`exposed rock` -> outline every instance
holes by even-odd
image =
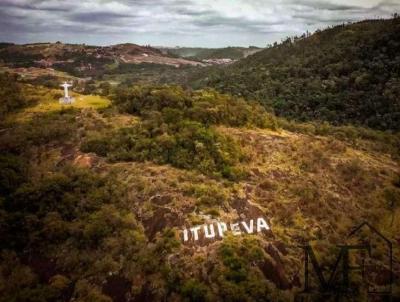
[[[282,264],[273,262],[273,261],[267,258],[259,266],[260,269],[263,273],[265,277],[276,285],[279,289],[283,289],[284,290],[289,289],[292,287],[287,277],[286,277],[284,269]]]
[[[98,157],[96,155],[92,154],[79,154],[81,155],[77,155],[73,161],[73,164],[76,166],[84,168],[91,168],[95,165],[96,165],[98,161]]]
[[[156,194],[158,195],[155,195],[150,198],[150,202],[159,205],[164,205],[172,202],[173,201],[173,197],[170,195],[162,195]]]
[[[273,243],[275,248],[279,250],[279,252],[283,255],[287,255],[288,253],[287,249],[284,243],[280,241],[274,241]]]
[[[159,207],[161,208],[156,209],[152,216],[143,220],[142,222],[145,229],[145,233],[149,240],[153,240],[156,234],[161,231],[167,227],[177,227],[183,225],[184,221],[183,217],[174,212],[167,208],[163,208]]]
[[[279,252],[277,248],[271,244],[268,244],[266,248],[265,249],[266,252],[273,258],[276,263],[281,264],[282,264],[281,258],[280,257]]]
[[[70,144],[67,144],[63,146],[61,150],[61,157],[64,159],[72,159],[77,151],[75,146]]]
[[[231,201],[231,205],[237,212],[239,216],[239,217],[243,218],[252,219],[260,217],[264,217],[265,215],[264,211],[263,211],[257,206],[250,203],[248,199],[236,197]]]

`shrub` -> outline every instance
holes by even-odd
[[[193,278],[188,280],[182,285],[181,292],[182,296],[188,300],[188,301],[197,302],[204,302],[209,300],[207,296],[208,294],[208,287],[203,283]]]
[[[21,108],[28,104],[28,100],[23,96],[20,85],[16,81],[16,77],[11,75],[7,73],[0,73],[0,118],[2,118],[9,113]]]
[[[260,243],[253,238],[241,239],[237,237],[227,236],[218,249],[218,256],[223,265],[215,269],[213,276],[218,286],[220,295],[224,301],[269,301],[270,290],[268,285],[260,270],[258,270],[256,265],[260,263],[264,260],[264,253],[260,247]]]
[[[349,161],[341,163],[338,165],[338,169],[340,172],[344,180],[349,183],[362,179],[364,179],[364,170],[361,161],[358,159],[353,159]]]
[[[106,156],[109,150],[109,142],[104,139],[101,138],[97,139],[91,139],[84,141],[81,145],[81,150],[84,152],[93,152],[100,156]]]
[[[130,89],[122,89],[117,92],[113,100],[121,110],[128,113],[144,116],[149,112],[153,111],[162,112],[165,123],[174,124],[183,119],[192,120],[206,125],[221,124],[235,127],[250,126],[275,129],[277,128],[277,122],[272,114],[267,113],[263,107],[257,103],[253,102],[248,103],[242,98],[221,94],[213,90],[209,89],[194,91],[186,91],[178,86],[135,86]]]
[[[101,205],[105,202],[110,202],[117,199],[122,192],[116,194],[115,190],[122,189],[115,185],[113,190],[108,190],[107,180],[88,171],[67,167],[61,172],[51,175],[36,183],[26,183],[22,186],[8,199],[3,203],[1,209],[7,213],[6,223],[6,227],[10,228],[7,234],[11,237],[3,241],[1,245],[12,246],[19,248],[30,245],[41,245],[41,238],[46,238],[53,235],[53,239],[62,240],[68,235],[70,223],[75,222],[81,217],[89,218],[87,226],[89,228],[93,221],[103,213]],[[106,236],[108,233],[99,234]]]
[[[227,200],[228,196],[225,190],[219,186],[210,184],[201,184],[199,185],[193,185],[190,192],[197,200],[198,205],[207,206],[214,206],[223,205]]]
[[[15,191],[26,179],[26,173],[27,167],[24,159],[18,156],[10,154],[0,154],[0,196],[6,196]]]
[[[219,133],[210,125],[217,124],[224,124],[230,126],[252,126],[276,128],[276,122],[262,107],[254,103],[248,104],[244,100],[220,94],[211,90],[205,90],[193,92],[184,90],[177,86],[136,86],[130,89],[121,89],[114,98],[115,104],[123,111],[141,116],[142,122],[131,127],[124,128],[99,138],[92,138],[83,142],[81,149],[85,152],[94,152],[101,156],[106,156],[113,161],[141,161],[150,160],[159,164],[170,164],[178,168],[187,169],[194,169],[211,176],[222,177],[232,180],[243,178],[246,174],[236,165],[245,159],[240,147],[231,137]]]
[[[392,187],[388,187],[383,190],[383,195],[386,201],[388,209],[395,209],[400,206],[400,189],[398,188]]]
[[[29,147],[47,144],[51,142],[56,143],[65,142],[75,134],[76,126],[76,110],[71,108],[59,112],[40,114],[35,115],[31,120],[17,124],[3,135],[0,138],[0,151],[5,152],[10,152],[19,154],[27,151]]]
[[[238,176],[240,172],[232,167],[243,159],[240,148],[232,138],[219,134],[211,128],[208,128],[197,122],[184,120],[172,125],[168,125],[157,120],[159,116],[154,114],[151,119],[147,120],[143,123],[132,127],[121,129],[117,132],[99,139],[89,139],[83,143],[81,149],[86,152],[94,152],[101,156],[107,156],[113,161],[141,161],[150,160],[160,164],[170,164],[176,167],[184,169],[195,169],[205,174],[233,178]]]

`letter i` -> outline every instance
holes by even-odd
[[[183,232],[183,237],[184,241],[188,241],[188,232],[186,228]]]

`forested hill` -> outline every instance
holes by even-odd
[[[228,58],[234,60],[242,59],[261,50],[262,49],[254,46],[249,46],[248,48],[244,47],[236,47],[214,48],[204,48],[188,47],[166,48],[161,47],[160,50],[169,54],[188,59],[204,60],[211,59],[224,59]]]
[[[314,33],[314,35],[291,38],[255,54],[221,70],[212,73],[200,81],[201,85],[212,86],[221,91],[256,99],[268,106],[272,106],[278,115],[302,121],[309,120],[324,120],[337,124],[358,124],[378,129],[400,131],[400,17],[386,20],[370,20],[347,25],[341,25]]]

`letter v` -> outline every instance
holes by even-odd
[[[242,221],[241,223],[245,229],[248,234],[253,233],[254,227],[254,222],[252,218],[250,221],[250,226],[247,225],[246,222]]]

